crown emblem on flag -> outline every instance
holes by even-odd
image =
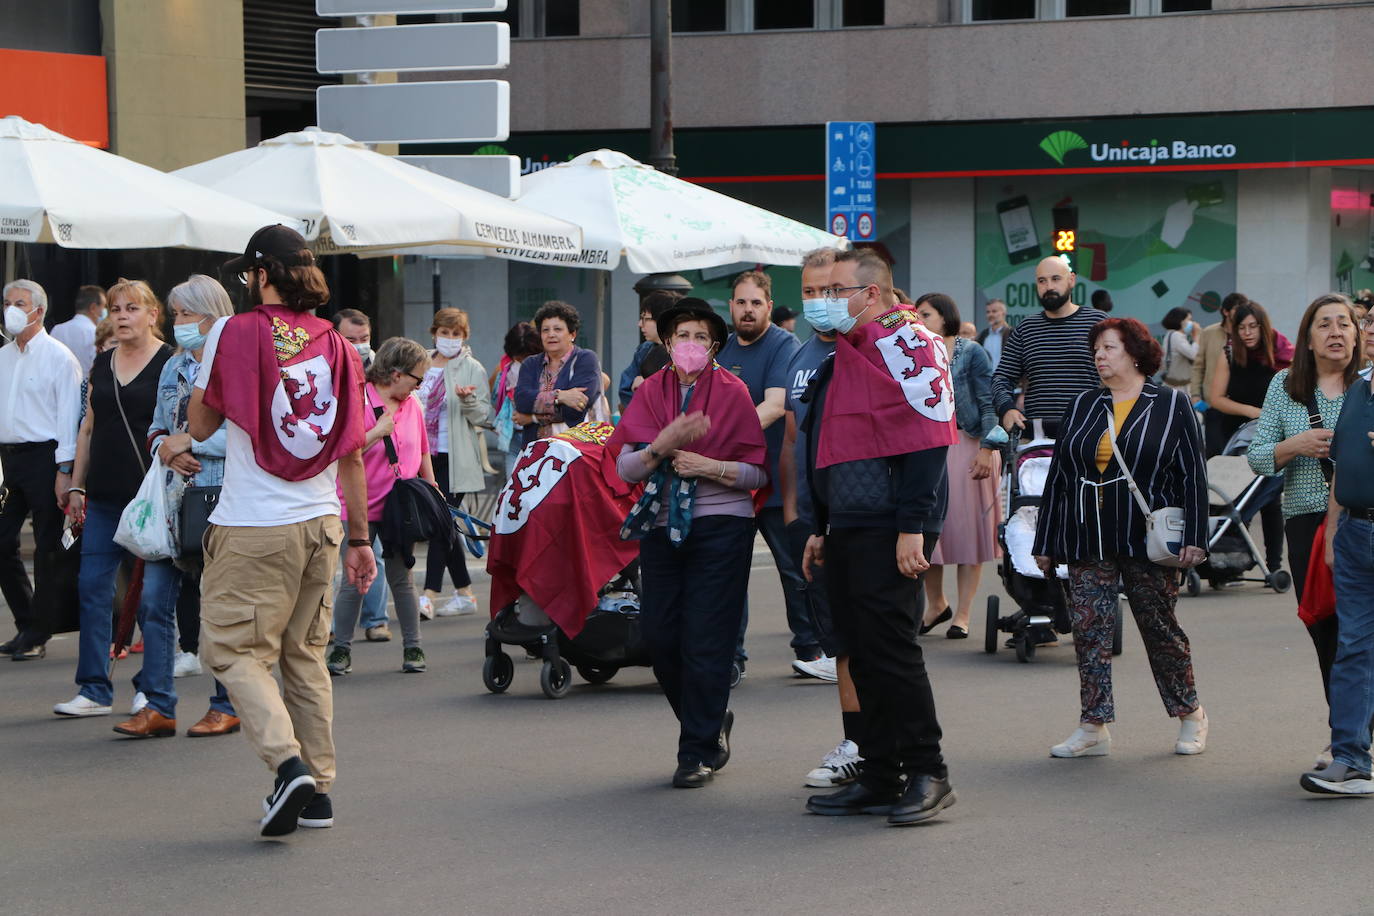
[[[277,317],[272,317],[272,333],[276,355],[279,362],[285,362],[298,354],[308,345],[310,338],[307,332],[299,327],[292,329],[288,324]]]

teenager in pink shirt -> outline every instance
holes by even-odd
[[[367,429],[362,455],[367,485],[369,538],[376,537],[386,501],[396,480],[417,477],[435,483],[424,422],[423,406],[414,393],[419,387],[430,364],[429,354],[418,342],[396,336],[385,341],[376,351],[367,373],[365,418]],[[409,569],[400,556],[388,557],[384,567],[403,637],[403,673],[421,673],[427,668],[420,642],[420,622],[418,600]],[[340,676],[351,673],[351,643],[362,601],[362,593],[346,581],[341,583],[334,606],[334,643],[326,661],[331,675]],[[383,439],[391,437],[399,460],[393,468]]]

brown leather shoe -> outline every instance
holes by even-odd
[[[214,709],[210,709],[201,720],[191,727],[186,733],[188,737],[200,737],[224,735],[240,731],[240,719],[235,716],[228,715]]]
[[[170,737],[176,734],[176,720],[167,718],[150,707],[144,707],[131,718],[112,728],[117,733],[136,738],[161,737]]]

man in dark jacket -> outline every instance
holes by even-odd
[[[815,507],[815,532],[806,545],[803,567],[809,578],[811,566],[825,563],[834,624],[850,651],[850,669],[863,713],[859,750],[864,760],[857,781],[834,793],[810,797],[807,810],[822,815],[883,814],[892,825],[925,821],[956,801],[940,751],[941,730],[917,638],[919,581],[937,539],[946,450],[955,437],[953,400],[944,343],[921,326],[913,313],[897,307],[889,266],[870,250],[839,253],[831,272],[827,303],[838,336],[836,354],[818,370],[807,420],[808,448],[806,468]]]

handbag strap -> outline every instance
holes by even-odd
[[[387,435],[382,437],[389,464],[391,465],[393,472],[398,479],[401,477],[399,465],[399,458],[395,443],[391,435]],[[385,407],[376,404],[373,408],[375,417],[379,419],[385,414]]]
[[[1324,429],[1324,421],[1317,405],[1315,389],[1307,403],[1308,421],[1311,429],[1315,430]],[[1326,482],[1329,488],[1334,475],[1334,461],[1328,457],[1317,459],[1321,470]]]
[[[1129,489],[1144,515],[1148,517],[1152,513],[1149,505],[1142,495],[1118,446],[1113,410],[1109,405],[1107,412],[1108,432],[1112,449],[1122,475],[1126,481]]]
[[[111,376],[116,404],[122,419],[123,424],[139,463],[142,473],[146,474],[148,470],[147,460],[133,433],[123,406],[120,391],[120,383],[115,368],[116,351],[111,353],[110,366]]]

